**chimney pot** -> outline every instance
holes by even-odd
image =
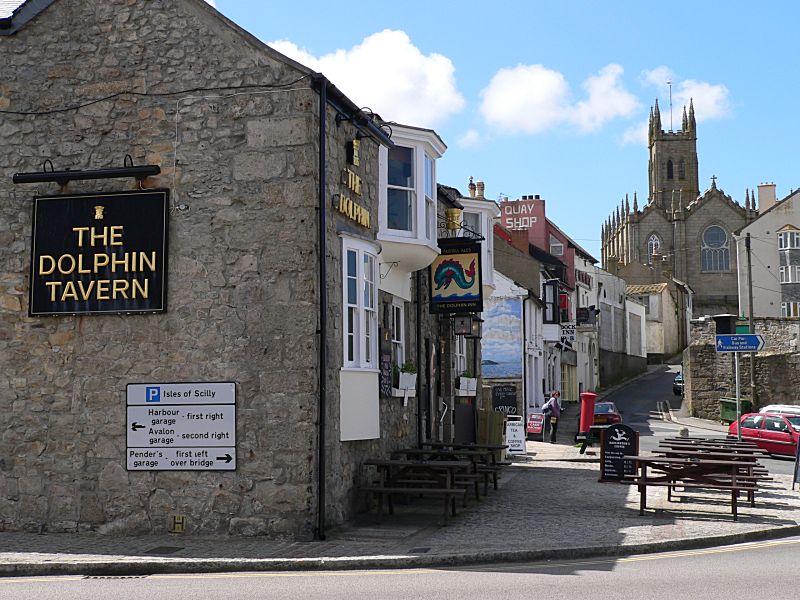
[[[537,200],[540,199],[540,195],[538,194],[536,194],[535,196],[535,200],[536,198]]]

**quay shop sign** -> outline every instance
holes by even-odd
[[[165,312],[166,308],[167,244],[169,191],[164,189],[94,194],[40,196],[34,198],[31,274],[29,316],[56,315]]]

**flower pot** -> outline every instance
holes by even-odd
[[[398,389],[416,389],[417,373],[408,373],[400,372],[399,374]]]

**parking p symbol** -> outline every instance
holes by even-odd
[[[145,398],[147,403],[160,402],[160,387],[146,387],[145,392]]]

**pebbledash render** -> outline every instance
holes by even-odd
[[[396,402],[379,410],[378,434],[359,436],[359,424],[342,424],[341,381],[344,356],[343,254],[354,247],[360,260],[371,256],[378,225],[378,148],[391,143],[374,121],[321,76],[275,52],[199,0],[58,0],[23,4],[0,35],[0,355],[0,530],[95,531],[111,534],[175,531],[190,533],[285,536],[305,540],[352,516],[360,505],[356,490],[360,461],[393,445],[410,443],[409,410]],[[109,253],[148,229],[151,212],[120,224],[107,198],[121,192],[146,193],[165,189],[163,265],[165,307],[154,312],[81,311],[81,307],[135,306],[131,285],[98,282],[105,258],[93,259],[89,242]],[[88,263],[42,259],[32,266],[34,197],[85,195],[101,198],[73,233]],[[166,448],[179,467],[186,456],[204,459],[203,468],[150,470],[146,451],[129,449],[144,423],[148,430],[143,446],[168,446],[170,437],[189,430],[194,437],[228,436],[234,454]],[[80,171],[85,173],[150,165],[161,172],[148,176],[13,183],[14,174]],[[44,277],[62,278],[50,299],[80,314],[30,315],[30,285]],[[180,409],[179,416],[203,422],[181,427],[152,417],[184,389],[194,407]],[[134,262],[116,268],[118,278],[134,277]],[[209,405],[212,390],[229,403]],[[51,199],[59,211],[72,200]],[[320,261],[320,218],[325,228]]]

